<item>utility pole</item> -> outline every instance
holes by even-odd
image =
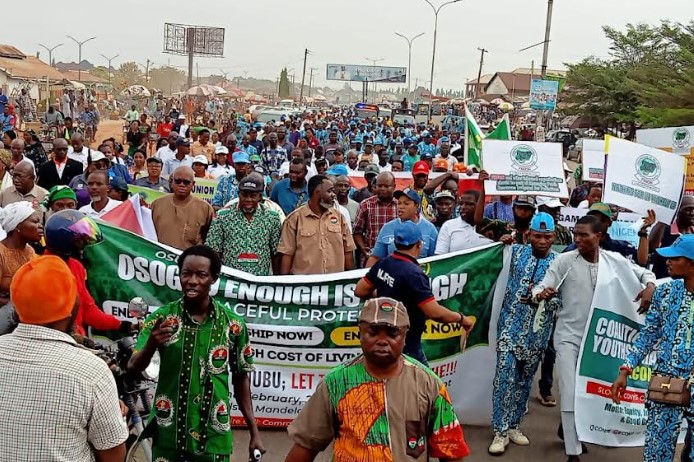
[[[551,24],[553,8],[553,0],[548,0],[546,22],[541,71],[541,79],[544,80],[546,75],[547,67],[549,42],[550,38]],[[545,137],[543,115],[543,111],[539,111],[536,120],[536,127],[535,134],[536,141],[544,141]]]
[[[485,53],[488,53],[489,51],[483,48],[479,48],[477,49],[481,52],[480,65],[479,63],[478,75],[475,90],[475,99],[477,99],[479,93],[481,82],[480,83],[482,73],[484,57]]]
[[[109,81],[109,85],[110,87],[112,83],[111,70],[111,62],[120,55],[118,54],[117,54],[110,58],[102,54],[101,55],[102,57],[107,60],[108,64],[108,73]]]
[[[194,61],[195,39],[195,35],[196,29],[193,27],[191,27],[186,30],[187,34],[186,42],[188,50],[188,74],[187,85],[190,89],[193,85],[193,65]]]
[[[309,87],[308,96],[311,97],[312,90],[313,72],[319,70],[319,68],[313,67],[311,67],[310,70],[310,74]]]
[[[307,57],[309,53],[309,51],[306,47],[304,55],[303,68],[301,85],[299,102],[300,104],[303,100],[303,95],[305,80],[305,74],[307,62]]]
[[[406,40],[408,44],[408,57],[407,80],[407,95],[408,101],[411,100],[411,71],[412,73],[411,67],[412,47],[413,41],[425,34],[424,32],[417,35],[411,38],[411,39],[402,34],[395,32],[396,35]]]
[[[40,46],[47,50],[49,55],[49,65],[52,66],[53,66],[52,52],[57,48],[63,45],[62,43],[56,45],[51,48],[48,47],[42,44],[39,44],[39,47]]]
[[[199,67],[199,63],[196,63],[196,67],[197,85],[200,85],[200,80]]]
[[[82,52],[82,46],[86,43],[96,38],[95,36],[80,42],[71,36],[69,34],[67,37],[74,41],[78,46],[78,81],[81,81],[81,74]]]
[[[146,74],[145,79],[147,85],[149,82],[149,70],[150,64],[151,62],[149,58],[148,58],[146,62]]]

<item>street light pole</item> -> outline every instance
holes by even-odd
[[[402,34],[395,32],[395,36],[396,35],[406,40],[408,44],[408,63],[407,74],[408,100],[411,100],[411,72],[412,72],[411,68],[412,46],[414,40],[420,37],[425,34],[424,32],[417,35],[411,38],[411,39]]]
[[[437,8],[432,4],[430,0],[423,0],[430,6],[434,12],[435,16],[435,23],[433,41],[432,59],[430,79],[429,96],[429,102],[428,119],[431,120],[433,107],[433,86],[434,72],[435,60],[437,37],[438,19],[438,15],[442,8],[447,5],[459,2],[460,0],[453,0],[446,2],[442,4]]]
[[[40,46],[47,50],[49,55],[49,66],[53,66],[52,54],[53,50],[63,45],[62,43],[56,45],[51,48],[50,48],[45,45],[39,43],[39,47]]]
[[[82,51],[82,46],[86,43],[96,38],[97,37],[92,37],[80,42],[73,37],[69,35],[67,35],[67,37],[75,42],[78,46],[78,81],[81,81],[81,73]]]
[[[117,54],[110,58],[106,56],[103,54],[101,54],[102,57],[108,61],[108,71],[109,81],[109,85],[110,87],[112,82],[111,77],[111,62],[120,55],[118,54]]]

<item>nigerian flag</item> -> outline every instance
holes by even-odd
[[[469,167],[476,167],[480,169],[482,168],[481,156],[482,142],[484,135],[475,120],[474,117],[467,107],[465,105],[465,116],[466,120],[465,131],[465,164]]]
[[[506,113],[502,119],[494,130],[486,135],[485,139],[504,140],[511,140],[511,136],[510,123],[508,114]]]

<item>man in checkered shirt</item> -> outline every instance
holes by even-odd
[[[395,188],[395,178],[391,172],[381,172],[376,179],[375,189],[376,195],[364,200],[359,204],[353,229],[353,233],[354,241],[360,253],[360,260],[363,267],[374,246],[378,235],[382,227],[388,222],[396,218],[397,214],[397,203],[393,196]]]
[[[26,263],[15,273],[9,290],[20,323],[13,333],[0,337],[0,427],[0,458],[3,462],[54,461],[89,462],[95,461],[122,462],[125,457],[125,441],[128,436],[128,429],[120,409],[116,384],[110,369],[102,359],[78,345],[69,334],[78,310],[77,283],[68,266],[58,256],[43,256]]]

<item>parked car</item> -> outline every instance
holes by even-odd
[[[553,130],[548,132],[545,138],[545,142],[553,142],[562,143],[563,147],[563,155],[566,156],[571,145],[575,145],[577,143],[578,139],[573,133],[567,130]]]
[[[580,164],[582,157],[583,143],[583,139],[578,139],[575,144],[569,146],[567,154],[567,160],[573,160]]]

